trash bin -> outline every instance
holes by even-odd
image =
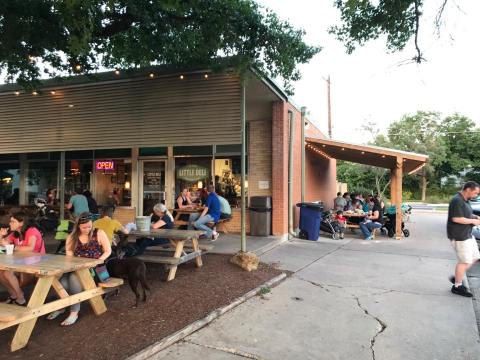
[[[322,219],[322,215],[324,207],[322,202],[304,202],[296,204],[300,209],[300,220],[299,224],[300,232],[300,237],[310,240],[318,240],[320,230],[320,226]]]
[[[269,236],[271,233],[271,220],[272,204],[271,197],[265,196],[254,196],[250,198],[250,204],[249,208],[250,212],[250,236]]]

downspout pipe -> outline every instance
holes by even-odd
[[[301,130],[301,202],[305,202],[305,123],[306,111],[307,111],[306,107],[302,107],[301,110],[301,125],[302,123]]]
[[[60,178],[59,187],[60,185],[59,192],[59,197],[60,207],[59,214],[60,220],[64,220],[65,218],[65,151],[61,151],[60,154],[60,164],[59,169],[60,175],[59,180]]]
[[[289,131],[289,146],[288,169],[288,232],[290,237],[295,237],[293,229],[293,219],[294,215],[293,200],[293,148],[295,132],[295,120],[294,116],[293,111],[289,110],[288,112],[290,133]]]

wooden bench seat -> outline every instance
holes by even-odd
[[[14,304],[10,304],[0,303],[0,322],[8,322],[16,320],[27,314],[27,313],[31,311],[31,310],[26,307],[20,306]]]
[[[144,255],[137,256],[137,258],[145,262],[150,263],[159,263],[169,265],[178,265],[182,263],[186,262],[196,257],[201,254],[201,251],[193,251],[189,253],[182,256],[178,258],[166,256],[160,256],[155,254],[149,255],[146,254]]]
[[[98,282],[98,286],[102,288],[112,288],[117,287],[123,285],[124,281],[123,279],[119,278],[110,277],[108,281],[99,283]]]

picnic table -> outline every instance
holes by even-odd
[[[88,300],[96,315],[102,315],[107,309],[101,295],[109,291],[104,289],[101,285],[97,286],[90,273],[89,269],[103,263],[103,260],[48,254],[42,254],[27,252],[15,252],[11,255],[0,254],[0,270],[6,270],[34,275],[37,279],[35,287],[26,307],[10,304],[0,303],[0,330],[18,325],[11,344],[11,351],[16,351],[26,346],[36,323],[38,317],[83,301]],[[84,291],[70,296],[61,284],[59,280],[62,275],[70,272],[76,272]],[[57,293],[60,299],[44,303],[51,288]],[[115,286],[121,285],[122,279],[115,279]]]
[[[179,226],[186,225],[188,226],[189,222],[185,220],[180,219],[181,215],[189,215],[195,213],[201,213],[204,209],[204,207],[198,206],[196,207],[190,207],[179,209],[172,209],[171,212],[175,212],[175,216],[174,220],[175,226]]]
[[[356,229],[354,228],[359,228],[359,224],[358,223],[354,223],[350,220],[353,219],[363,219],[368,215],[364,213],[363,214],[353,213],[343,213],[343,216],[347,219],[346,226],[347,228]]]
[[[139,259],[146,262],[149,262],[165,264],[169,269],[167,281],[172,281],[175,277],[178,265],[194,259],[197,267],[201,267],[203,265],[201,257],[201,250],[199,247],[198,238],[205,232],[196,230],[161,229],[152,229],[148,231],[132,231],[128,234],[135,238],[164,238],[169,239],[173,249],[166,249],[162,247],[153,247],[147,248],[147,254],[138,256]],[[186,242],[191,242],[193,250],[187,253],[184,249]],[[152,250],[155,248],[161,250]]]

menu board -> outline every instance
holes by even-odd
[[[155,169],[144,169],[144,191],[158,191],[160,190],[161,182],[161,173],[159,170]]]

